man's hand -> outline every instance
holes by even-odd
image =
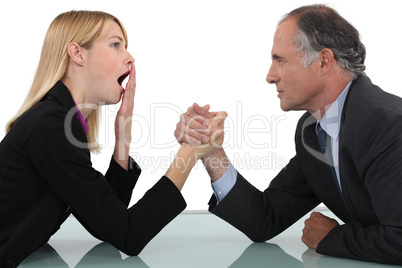
[[[325,236],[335,227],[339,225],[337,221],[326,216],[318,212],[314,212],[310,214],[310,218],[305,221],[305,226],[303,230],[302,242],[306,244],[309,248],[316,249],[318,245]]]
[[[229,161],[226,154],[221,146],[223,142],[224,135],[223,128],[224,127],[223,122],[227,115],[226,113],[209,112],[210,105],[202,107],[195,103],[190,107],[188,108],[187,112],[180,116],[180,120],[174,133],[177,140],[180,144],[187,143],[193,146],[198,146],[202,144],[208,144],[212,142],[214,146],[210,147],[212,150],[202,158],[205,167],[213,182],[219,179],[224,173],[228,167]],[[214,129],[214,123],[218,128]]]
[[[195,145],[193,146],[197,149],[195,150],[200,153],[204,156],[208,155],[216,149],[218,148],[222,148],[222,145],[224,141],[224,122],[227,116],[227,113],[223,111],[224,112],[219,112],[213,113],[212,117],[207,119],[207,123],[210,134],[208,138],[208,142],[204,143],[200,145]]]

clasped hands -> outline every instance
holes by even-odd
[[[221,148],[224,140],[224,122],[227,116],[227,112],[209,112],[210,105],[207,105],[201,108],[198,104],[194,103],[193,106],[189,107],[186,113],[185,113],[180,116],[180,120],[177,124],[174,134],[177,140],[180,144],[187,143],[197,149],[197,153],[202,154],[204,157],[212,152],[217,148]]]

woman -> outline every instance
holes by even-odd
[[[180,192],[186,179],[197,160],[212,150],[214,145],[222,145],[223,133],[216,135],[213,143],[197,148],[182,143],[174,161],[164,176],[132,208],[127,208],[133,188],[141,172],[134,160],[128,156],[131,139],[131,119],[136,85],[134,59],[127,50],[127,38],[125,30],[118,19],[106,12],[72,11],[59,15],[51,24],[46,35],[38,68],[33,84],[26,100],[17,114],[7,125],[7,133],[0,146],[0,267],[16,267],[24,258],[47,242],[71,212],[95,237],[111,244],[128,255],[137,255],[156,234],[185,208],[186,204]],[[90,151],[99,151],[97,140],[99,105],[118,103],[122,98],[122,102],[115,121],[116,144],[109,168],[105,176],[93,169],[90,160]],[[211,120],[211,132],[222,127],[225,113],[221,113],[218,120]],[[122,86],[122,81],[129,76],[125,90]]]

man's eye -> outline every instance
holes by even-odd
[[[278,64],[280,64],[281,65],[286,63],[287,62],[283,59],[279,59],[277,60]]]
[[[119,48],[120,44],[121,43],[113,43],[113,45],[115,48]]]

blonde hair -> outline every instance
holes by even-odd
[[[98,11],[70,11],[61,14],[55,18],[49,27],[43,45],[39,63],[33,83],[26,99],[17,113],[6,125],[6,132],[8,133],[19,117],[40,101],[57,82],[63,78],[67,70],[69,56],[67,50],[68,46],[71,42],[75,42],[87,49],[91,47],[93,43],[102,38],[109,28],[112,22],[116,22],[120,27],[126,42],[127,49],[127,34],[121,22],[114,16],[104,12]],[[100,152],[100,147],[97,141],[99,128],[100,112],[99,106],[91,112],[87,118],[88,130],[87,136],[88,144],[93,145],[88,149],[94,152]]]

